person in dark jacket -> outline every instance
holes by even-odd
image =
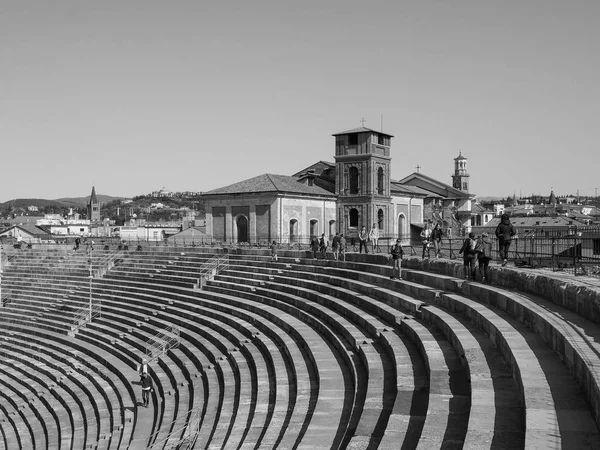
[[[508,259],[508,253],[512,238],[516,235],[516,231],[514,227],[511,222],[508,214],[504,213],[501,217],[501,220],[496,229],[495,234],[498,239],[499,247],[499,253],[502,260],[502,266],[506,266]]]
[[[462,246],[459,252],[459,254],[463,256],[464,270],[464,278],[467,279],[471,278],[474,282],[475,278],[475,266],[476,262],[475,243],[475,235],[472,231],[464,241]]]
[[[143,406],[147,408],[149,403],[150,395],[152,391],[152,380],[149,374],[145,373],[142,376],[141,384],[142,388],[142,400]]]
[[[487,233],[484,232],[478,240],[475,246],[475,251],[477,255],[477,259],[478,263],[479,271],[482,278],[482,282],[489,282],[489,264],[492,258],[492,244]]]
[[[404,252],[401,245],[401,240],[397,238],[395,245],[391,247],[392,265],[392,275],[389,279],[396,280],[402,280],[401,273],[401,265],[402,259]]]
[[[363,226],[359,234],[359,253],[362,253],[363,246],[366,254],[368,254],[368,249],[367,244],[369,237],[369,235],[367,231],[365,226]]]
[[[443,232],[438,222],[436,224],[431,233],[431,240],[433,244],[434,248],[435,255],[436,259],[441,257],[441,244],[443,233]]]
[[[312,252],[313,258],[313,259],[317,259],[317,253],[319,250],[319,241],[317,237],[315,236],[314,235],[311,239],[310,246]]]

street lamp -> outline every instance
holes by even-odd
[[[89,320],[91,323],[92,317],[92,288],[93,272],[92,255],[93,247],[93,243],[89,248],[89,261],[88,259],[89,265]]]
[[[4,306],[2,299],[2,251],[3,247],[1,243],[0,246],[0,307]]]

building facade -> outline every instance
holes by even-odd
[[[216,241],[235,242],[306,242],[313,236],[324,234],[331,238],[336,233],[342,233],[351,238],[356,237],[363,226],[368,230],[376,226],[382,238],[400,238],[404,240],[417,237],[427,218],[437,221],[449,228],[463,229],[470,225],[472,194],[468,193],[469,187],[466,158],[460,155],[455,160],[454,188],[417,172],[399,181],[391,180],[391,145],[392,135],[364,127],[361,127],[334,134],[334,163],[320,161],[290,176],[265,174],[205,193],[204,197],[206,212],[206,235]]]

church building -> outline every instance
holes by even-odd
[[[376,226],[381,237],[407,239],[417,237],[427,219],[435,220],[443,226],[463,231],[470,219],[470,201],[474,196],[468,193],[468,175],[466,171],[466,159],[460,155],[455,160],[454,186],[460,185],[458,189],[416,172],[400,181],[391,180],[391,141],[393,135],[363,127],[333,134],[335,141],[334,163],[320,161],[290,176],[265,174],[205,193],[206,231],[213,240],[231,242],[306,242],[313,236],[319,236],[324,233],[331,238],[336,233],[342,233],[351,239],[357,236],[363,225],[368,230]]]

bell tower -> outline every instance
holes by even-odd
[[[95,190],[95,186],[93,186],[90,197],[87,207],[88,219],[92,222],[90,223],[95,223],[100,222],[100,204],[97,198]]]
[[[337,215],[338,229],[343,233],[351,237],[355,237],[364,225],[368,231],[374,223],[378,225],[381,236],[391,232],[392,200],[390,186],[390,168],[391,164],[390,149],[390,141],[393,136],[385,133],[372,130],[363,126],[343,132],[334,134],[335,142],[336,182],[335,191],[338,198],[337,205]]]
[[[455,160],[454,169],[454,175],[452,175],[453,184],[451,185],[455,188],[468,193],[469,191],[469,178],[470,176],[467,171],[467,158],[463,157],[460,150],[459,152],[459,156],[453,159]]]

